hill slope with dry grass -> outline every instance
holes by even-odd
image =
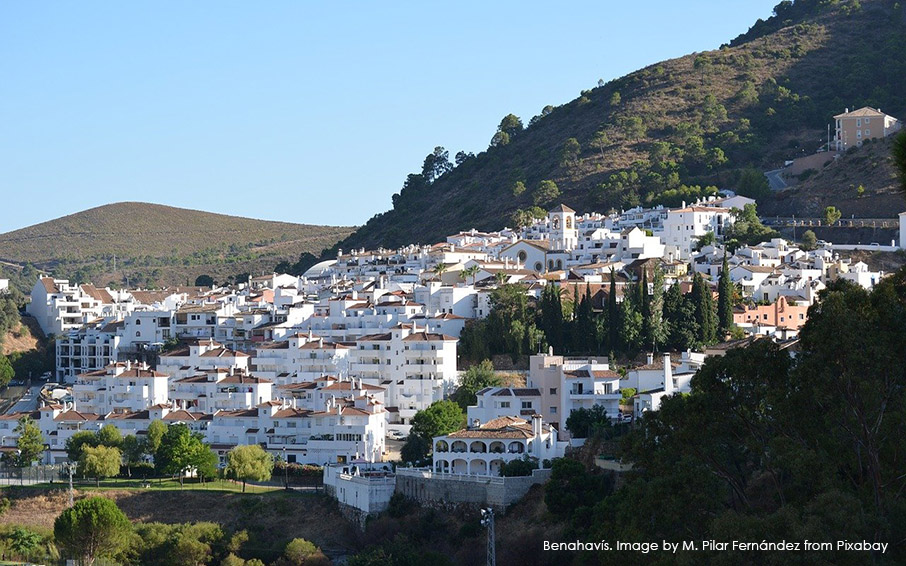
[[[186,276],[192,280],[201,273],[211,274],[221,281],[234,274],[269,271],[282,260],[294,262],[303,253],[318,254],[352,232],[352,227],[318,226],[259,220],[145,203],[125,202],[102,206],[0,235],[0,259],[21,264],[30,263],[39,268],[53,271],[54,275],[104,285],[109,283],[151,286],[170,284],[185,284]],[[114,255],[117,269],[114,273]]]

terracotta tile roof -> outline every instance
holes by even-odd
[[[89,284],[82,284],[80,287],[83,292],[103,304],[110,304],[114,303],[113,298],[106,289],[99,289],[93,285]]]
[[[59,292],[59,290],[56,284],[52,278],[48,277],[42,277],[40,280],[44,287],[46,292],[49,294],[53,294]]]
[[[426,332],[419,332],[411,334],[403,339],[404,342],[415,341],[427,342],[428,341],[455,341],[458,339],[456,338],[445,334],[431,333]]]
[[[323,391],[349,391],[353,389],[353,383],[346,381],[344,382],[338,382],[322,388]],[[362,389],[367,390],[383,391],[387,388],[366,384],[362,384]],[[358,389],[358,385],[354,388]]]
[[[82,413],[74,410],[70,410],[56,416],[53,421],[75,421],[79,422],[96,421],[101,419],[100,415],[93,413]]]
[[[477,428],[465,429],[446,435],[451,439],[528,439],[534,436],[531,423],[522,418],[510,416],[496,418],[487,422]],[[543,431],[548,433],[550,429],[548,425],[543,425]]]
[[[200,355],[203,357],[218,357],[216,358],[225,357],[235,357],[239,358],[244,357],[250,357],[249,354],[242,352],[223,347],[219,348],[216,348],[212,350],[209,350]]]
[[[311,415],[312,411],[304,409],[289,407],[291,408],[286,408],[276,411],[273,416],[274,419],[297,418],[305,418]]]
[[[835,119],[841,118],[858,117],[876,117],[885,116],[885,114],[879,110],[873,109],[869,107],[864,107],[850,112],[846,112],[834,116]]]

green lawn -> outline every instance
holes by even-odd
[[[162,491],[195,490],[217,492],[242,492],[242,483],[227,480],[220,480],[209,482],[203,484],[193,479],[186,479],[182,487],[177,479],[150,480],[132,479],[117,479],[102,480],[99,487],[93,482],[76,482],[74,488],[80,491],[127,490]],[[283,491],[283,487],[267,486],[258,486],[247,484],[245,493],[258,494]],[[41,483],[24,487],[39,489],[64,489],[68,487],[67,482],[56,482],[52,483]]]

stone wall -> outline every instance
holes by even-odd
[[[398,468],[396,479],[396,492],[421,503],[438,506],[457,505],[463,504],[480,506],[487,505],[503,511],[510,505],[520,500],[528,492],[532,485],[544,483],[550,478],[550,469],[535,470],[531,476],[521,477],[506,477],[473,476],[453,474],[435,474],[427,470]]]

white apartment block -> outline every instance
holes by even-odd
[[[70,383],[75,381],[77,375],[87,372],[101,370],[111,363],[117,360],[119,348],[122,338],[123,322],[109,322],[102,319],[69,331],[59,336],[55,343],[56,379],[61,382]]]
[[[276,390],[276,398],[283,400],[287,400],[293,403],[293,406],[314,411],[322,410],[331,402],[340,399],[354,400],[361,398],[366,401],[385,406],[385,398],[386,388],[364,383],[362,379],[355,380],[349,379],[340,379],[328,376],[317,379],[311,382],[304,382],[278,386]]]
[[[733,221],[733,217],[729,209],[709,206],[685,206],[681,208],[669,210],[663,222],[663,231],[659,234],[664,244],[677,250],[678,255],[677,259],[689,259],[693,249],[699,238],[712,231],[718,240],[722,238],[726,229]]]
[[[234,369],[248,373],[250,355],[227,348],[210,338],[190,340],[176,349],[160,354],[159,358],[158,369],[176,379],[196,375],[199,370],[216,369],[230,370]]]
[[[201,372],[195,375],[173,380],[169,386],[169,399],[181,408],[204,413],[214,413],[219,410],[230,410],[249,409],[274,399],[273,381],[264,378],[251,376],[232,368],[228,369],[213,369]]]
[[[168,403],[168,374],[151,370],[147,365],[128,362],[116,362],[100,370],[79,374],[72,388],[75,405],[81,412],[103,414],[114,412],[132,412],[144,410],[154,405]]]
[[[27,313],[34,317],[46,335],[60,335],[71,330],[77,330],[87,321],[115,314],[114,299],[107,290],[98,289],[91,285],[72,285],[68,280],[40,277],[31,291],[31,301],[26,308]]]
[[[350,462],[357,459],[380,462],[383,456],[386,420],[382,406],[365,401],[355,401],[355,403],[331,402],[323,410],[315,411],[293,407],[281,402],[264,403],[253,409],[217,412],[213,417],[207,435],[207,440],[222,457],[234,446],[244,444],[260,444],[267,450],[282,457],[285,451],[286,461],[319,465]]]
[[[349,360],[349,352],[355,347],[349,344],[331,343],[310,331],[306,334],[298,333],[286,340],[261,344],[257,347],[251,360],[251,370],[254,374],[271,380],[280,385],[313,381],[322,376],[348,374]]]
[[[356,341],[356,348],[351,352],[350,375],[355,378],[362,378],[366,383],[387,388],[387,408],[395,413],[400,422],[407,423],[417,411],[425,408],[435,401],[441,400],[456,381],[456,338],[448,335],[430,333],[411,324],[399,324],[386,332],[363,337]]]

